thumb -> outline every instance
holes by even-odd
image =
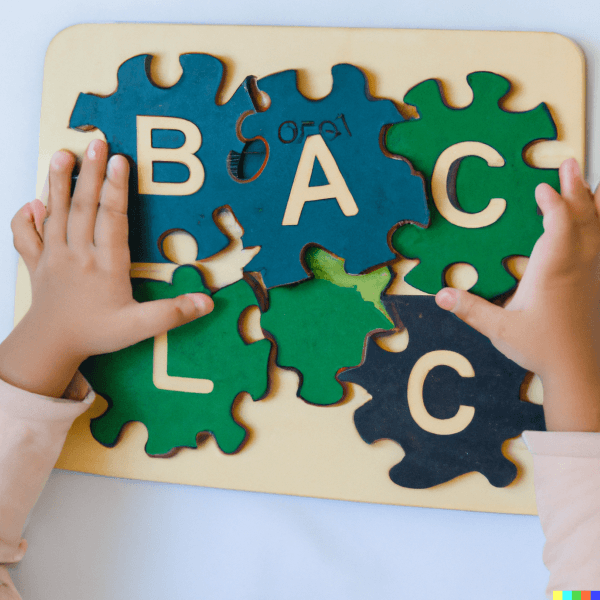
[[[450,311],[466,323],[487,337],[493,342],[498,340],[502,322],[505,316],[504,309],[489,302],[469,292],[452,288],[445,288],[437,293],[436,298],[437,305],[446,310]]]
[[[156,336],[176,327],[183,325],[209,313],[213,310],[214,304],[210,296],[200,293],[190,293],[173,298],[135,304],[132,309],[134,313],[128,322],[135,323],[135,329],[131,337],[133,343]]]
[[[46,217],[47,213],[46,208],[40,200],[36,199],[30,203],[31,209],[32,210],[35,227],[39,236],[43,239],[43,235],[44,221]]]

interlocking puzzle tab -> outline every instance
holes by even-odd
[[[69,122],[73,128],[98,127],[106,136],[112,152],[129,155],[138,166],[134,173],[130,203],[131,250],[133,262],[164,262],[157,243],[163,233],[173,229],[185,229],[197,239],[201,258],[213,255],[224,247],[225,240],[211,221],[213,210],[228,204],[244,229],[246,245],[261,246],[261,251],[247,268],[261,272],[267,288],[301,280],[305,277],[299,257],[304,245],[315,242],[348,261],[348,270],[357,273],[393,258],[387,234],[402,221],[426,224],[429,218],[422,178],[403,160],[385,155],[380,142],[382,127],[403,120],[392,101],[372,99],[363,71],[349,64],[332,67],[334,83],[329,95],[317,101],[309,100],[298,91],[295,70],[276,73],[258,81],[259,89],[270,96],[270,106],[265,112],[255,113],[246,81],[225,105],[214,103],[223,77],[223,65],[214,57],[201,54],[187,54],[180,57],[184,75],[172,88],[161,88],[152,83],[148,75],[151,56],[138,56],[127,61],[119,68],[117,92],[105,98],[81,93]],[[261,150],[265,156],[255,170],[248,166]],[[241,118],[241,133],[246,145],[236,136],[236,128]]]
[[[246,437],[246,430],[234,420],[232,410],[236,397],[243,391],[248,392],[256,401],[267,393],[267,366],[271,343],[265,339],[247,345],[240,336],[238,326],[239,316],[248,306],[258,306],[250,284],[243,280],[211,294],[216,307],[210,314],[169,332],[165,375],[169,378],[185,378],[199,388],[198,381],[208,385],[199,393],[174,391],[179,385],[158,387],[155,340],[150,339],[115,353],[91,357],[80,368],[94,388],[108,400],[110,405],[107,411],[91,423],[92,435],[106,446],[114,446],[124,425],[132,420],[142,422],[148,430],[147,454],[165,455],[180,447],[196,447],[198,433],[211,432],[223,453],[233,453],[240,449]],[[193,292],[209,293],[196,267],[184,266],[174,272],[171,284],[163,282],[133,280],[134,298],[141,302],[172,297]]]
[[[318,247],[307,248],[304,259],[313,277],[291,285],[269,289],[269,307],[262,319],[262,328],[273,336],[277,346],[277,363],[284,368],[293,368],[301,373],[301,381],[298,395],[309,403],[323,405],[335,404],[343,398],[343,388],[336,379],[336,374],[344,368],[359,365],[362,359],[366,337],[374,331],[394,329],[394,325],[382,303],[380,298],[391,277],[389,269],[384,267],[362,275],[350,275],[345,271],[343,259],[338,258]]]
[[[409,337],[407,349],[400,353],[386,352],[369,338],[364,365],[339,374],[339,380],[355,383],[365,388],[374,397],[355,412],[355,424],[362,438],[369,444],[381,439],[393,439],[401,445],[406,454],[400,463],[390,470],[390,478],[399,486],[418,489],[432,487],[474,470],[482,473],[493,486],[502,487],[509,485],[517,475],[517,467],[503,455],[501,448],[504,441],[519,435],[525,430],[541,430],[545,429],[542,407],[520,399],[520,390],[526,371],[505,357],[483,336],[446,311],[438,308],[432,296],[385,296],[383,301],[389,312],[407,328]]]
[[[389,151],[407,158],[426,178],[431,217],[430,225],[425,229],[408,224],[396,230],[392,239],[392,246],[406,258],[418,258],[421,262],[405,276],[407,283],[432,295],[444,287],[444,273],[454,263],[467,263],[474,266],[478,274],[477,282],[471,291],[486,298],[493,298],[513,288],[516,282],[503,266],[503,261],[513,255],[529,256],[535,242],[542,233],[542,218],[538,212],[534,196],[535,187],[544,181],[559,190],[558,170],[529,167],[523,156],[525,148],[533,141],[556,139],[556,128],[546,104],[541,104],[528,112],[508,112],[498,105],[510,89],[510,82],[500,75],[487,72],[475,72],[466,78],[473,91],[473,101],[468,107],[457,109],[446,105],[439,81],[428,80],[417,85],[406,94],[404,101],[417,107],[420,117],[394,125],[387,131],[386,144]]]

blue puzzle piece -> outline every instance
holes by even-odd
[[[368,444],[383,438],[396,440],[402,447],[407,455],[390,470],[390,478],[399,486],[416,489],[429,488],[470,472],[479,471],[496,487],[508,486],[517,475],[517,467],[503,455],[501,448],[504,441],[519,435],[525,430],[541,430],[545,428],[542,407],[520,400],[520,388],[527,372],[496,350],[489,340],[450,313],[439,308],[432,296],[383,296],[384,305],[397,322],[407,328],[410,340],[405,351],[397,353],[386,352],[369,338],[363,365],[338,374],[338,380],[359,384],[371,394],[373,398],[355,411],[354,420],[359,434]],[[411,377],[419,379],[415,365],[426,354],[439,350],[450,351],[468,359],[474,373],[473,377],[461,376],[454,367],[438,365],[427,372],[422,387],[422,402],[424,409],[432,419],[448,420],[454,417],[461,406],[474,408],[473,416],[464,429],[452,434],[438,434],[422,428],[413,416],[408,401],[408,382]]]
[[[122,153],[137,161],[136,115],[168,116],[192,121],[202,133],[202,144],[196,155],[204,166],[205,180],[200,190],[187,196],[139,195],[136,169],[132,170],[129,216],[132,262],[165,262],[158,245],[162,234],[173,229],[185,229],[197,239],[200,257],[211,256],[223,248],[226,241],[210,217],[216,208],[228,204],[245,230],[245,246],[259,245],[262,249],[247,269],[261,271],[266,285],[272,287],[306,278],[301,262],[301,251],[309,243],[315,243],[346,259],[348,270],[357,273],[393,258],[387,238],[397,224],[408,221],[426,224],[428,217],[423,182],[403,160],[387,157],[381,149],[380,136],[383,126],[403,120],[391,100],[372,100],[364,73],[350,65],[335,65],[333,91],[323,100],[311,101],[297,90],[295,70],[274,74],[259,81],[260,89],[268,93],[272,101],[268,111],[255,115],[247,80],[224,106],[214,103],[224,74],[220,60],[204,54],[187,54],[180,57],[184,75],[172,88],[158,88],[148,77],[151,56],[138,56],[127,61],[119,68],[117,92],[105,98],[81,93],[70,120],[71,128],[98,127],[106,136],[112,153]],[[306,202],[297,225],[281,225],[306,137],[312,135],[321,135],[357,205],[358,214],[346,217],[335,199]],[[190,170],[183,164],[155,162],[152,180],[159,182],[185,182]],[[152,136],[152,147],[172,148],[181,146],[184,138],[175,131],[155,130]],[[309,185],[313,187],[330,183],[317,158]],[[236,124],[246,114],[240,129],[245,140],[260,137],[244,145],[236,135]]]
[[[261,245],[262,249],[247,268],[261,271],[266,284],[270,287],[305,278],[299,262],[283,261],[282,255],[298,257],[306,243],[315,243],[344,258],[349,272],[357,273],[393,258],[388,241],[388,234],[398,223],[408,221],[426,224],[429,216],[425,196],[423,180],[413,173],[408,163],[386,156],[381,149],[380,134],[385,125],[404,120],[391,100],[372,100],[365,74],[355,66],[340,63],[332,68],[333,86],[329,95],[319,100],[310,100],[299,92],[297,86],[297,72],[292,70],[273,74],[258,81],[258,88],[270,96],[270,107],[264,112],[251,114],[242,121],[241,134],[246,139],[263,138],[268,146],[268,159],[263,171],[257,179],[246,184],[248,202],[233,210],[245,229],[245,245]],[[281,226],[290,192],[307,136],[321,135],[358,207],[358,214],[346,217],[335,199],[305,202],[297,225]],[[314,162],[310,187],[330,184],[317,158]],[[263,220],[256,218],[257,211],[264,216]],[[246,149],[257,146],[251,142]]]
[[[203,165],[205,174],[204,184],[196,193],[185,196],[138,194],[138,179],[136,169],[132,167],[129,208],[130,245],[132,262],[166,262],[159,249],[159,240],[162,234],[172,229],[184,229],[195,237],[199,245],[201,257],[213,255],[226,245],[226,240],[212,221],[212,213],[216,208],[228,203],[232,194],[240,199],[242,186],[233,180],[227,168],[227,158],[231,150],[242,150],[243,146],[236,134],[236,122],[245,112],[255,110],[245,81],[225,105],[216,105],[216,99],[224,74],[224,66],[217,58],[203,54],[185,54],[180,57],[183,74],[177,83],[169,88],[160,88],[149,79],[151,55],[141,55],[130,59],[121,65],[118,72],[118,89],[109,97],[101,97],[90,94],[80,94],[70,119],[70,128],[96,127],[105,134],[111,154],[125,154],[137,164],[137,138],[136,115],[172,117],[188,120],[197,126],[202,136],[200,149],[195,154]],[[182,163],[159,163],[154,164],[154,181],[169,182],[187,181],[189,169]],[[152,134],[152,147],[177,148],[183,144],[185,137],[181,132],[173,130],[154,130]]]

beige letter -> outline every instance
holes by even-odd
[[[427,376],[434,367],[442,365],[451,367],[462,377],[474,377],[475,373],[471,364],[464,356],[455,352],[442,350],[429,352],[421,357],[415,364],[409,377],[407,392],[407,396],[410,413],[415,422],[424,430],[437,435],[453,435],[465,429],[474,417],[475,407],[460,405],[456,415],[448,419],[439,419],[432,416],[427,412],[423,398],[423,387]]]
[[[213,381],[206,379],[198,379],[174,376],[169,376],[167,371],[168,353],[168,335],[166,333],[154,338],[153,377],[153,383],[159,389],[191,393],[204,394],[212,393],[214,387]]]
[[[447,190],[449,170],[455,161],[468,156],[477,156],[486,160],[490,167],[501,167],[506,163],[501,155],[491,146],[478,142],[468,141],[455,144],[442,152],[435,165],[432,176],[431,185],[433,199],[441,215],[447,220],[453,224],[463,228],[481,228],[492,224],[500,218],[506,207],[506,200],[501,198],[492,198],[485,209],[477,213],[467,213],[456,208],[449,199]]]
[[[345,216],[352,216],[358,214],[358,208],[347,186],[329,149],[320,135],[313,135],[306,138],[284,215],[282,225],[298,225],[305,202],[328,199],[336,199],[342,211]],[[327,185],[317,186],[309,186],[314,166],[314,159],[318,159],[329,182]]]
[[[202,141],[200,130],[191,122],[183,119],[171,117],[143,116],[137,115],[137,151],[138,189],[140,194],[167,195],[175,195],[180,196],[193,194],[202,187],[204,180],[204,169],[202,163],[194,154],[200,149]],[[190,175],[187,181],[179,183],[153,182],[153,164],[157,162],[172,162],[184,164],[188,167]],[[185,136],[185,143],[179,148],[152,148],[152,129],[175,130],[182,132]]]

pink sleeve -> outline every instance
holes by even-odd
[[[0,600],[19,599],[18,595],[8,575],[6,565],[17,562],[23,557],[27,544],[21,537],[26,518],[33,507],[60,453],[69,429],[75,418],[87,410],[94,399],[94,394],[83,377],[78,372],[62,399],[45,397],[16,388],[0,379]]]
[[[543,561],[551,574],[546,592],[548,598],[552,598],[552,590],[600,590],[600,555],[597,550],[600,536],[600,433],[536,432],[527,431],[523,436],[534,458],[534,476],[538,513],[546,539],[543,555]]]

